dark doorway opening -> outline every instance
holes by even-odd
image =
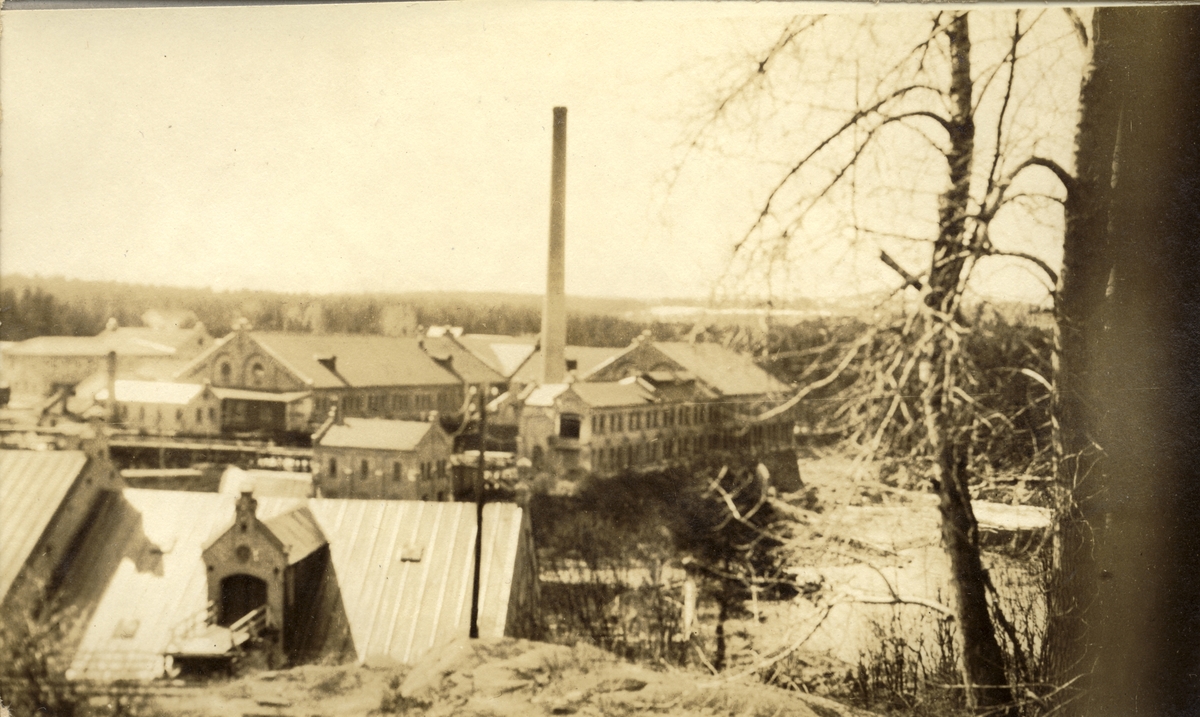
[[[250,612],[266,604],[267,600],[267,583],[263,580],[246,574],[235,574],[222,579],[220,587],[220,616],[218,624],[224,626],[228,626]]]

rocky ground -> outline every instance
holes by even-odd
[[[572,647],[512,639],[476,641],[461,639],[432,652],[412,668],[357,666],[307,666],[284,671],[263,671],[220,684],[176,688],[156,695],[149,711],[172,716],[335,717],[354,715],[470,715],[502,717],[534,717],[542,715],[625,716],[648,714],[672,716],[697,715],[752,717],[865,717],[864,713],[823,698],[767,687],[748,678],[719,680],[697,672],[652,669],[620,661],[612,655],[586,645]]]

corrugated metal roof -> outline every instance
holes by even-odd
[[[298,562],[326,544],[326,539],[313,515],[307,507],[298,506],[292,510],[262,522],[284,546],[284,550],[289,565]]]
[[[435,646],[468,634],[475,533],[475,504],[398,501],[313,499],[308,503],[329,542],[332,562],[337,574],[345,610],[359,661],[384,658],[410,664]],[[522,521],[521,508],[512,504],[488,504],[484,510],[479,625],[481,637],[501,637],[504,632]],[[422,555],[418,561],[404,560],[404,553]]]
[[[258,518],[290,536],[293,529],[303,531],[310,542],[317,529],[326,539],[359,659],[386,657],[410,663],[435,645],[468,632],[475,521],[474,504],[363,500],[312,499],[308,501],[264,498],[258,501]],[[175,491],[126,489],[105,507],[67,583],[71,602],[90,613],[69,677],[100,680],[153,679],[163,675],[163,657],[174,628],[206,609],[207,577],[202,558],[203,547],[230,526],[234,514],[235,496]],[[509,503],[485,506],[480,626],[483,637],[503,635],[522,518],[521,509]],[[274,519],[285,514],[292,515],[281,523]]]
[[[203,545],[229,525],[234,511],[233,495],[157,490],[125,489],[118,499],[108,502],[66,583],[71,603],[90,616],[68,674],[71,678],[107,681],[121,679],[155,679],[163,674],[163,654],[176,626],[204,611],[207,603],[207,575],[201,555]]]
[[[382,450],[413,451],[434,426],[429,422],[358,418],[344,418],[344,424],[333,424],[317,444],[323,447],[358,448]]]
[[[250,337],[271,353],[300,374],[299,378],[311,380],[315,388],[398,386],[461,385],[461,380],[430,357],[419,345],[420,339],[366,335],[321,335],[265,332],[251,332]],[[317,360],[336,356],[335,373]]]
[[[114,382],[118,402],[142,403],[155,403],[177,405],[186,405],[204,391],[205,387],[199,384],[119,379]],[[108,400],[108,389],[104,388],[95,394],[95,400],[99,402]]]
[[[87,455],[81,451],[40,451],[0,450],[0,600],[5,596],[62,502],[87,462]]]

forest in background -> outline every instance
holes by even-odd
[[[540,330],[542,296],[533,294],[465,292],[424,292],[314,295],[242,290],[218,292],[208,288],[157,286],[46,277],[7,276],[0,279],[0,341],[19,341],[42,335],[96,335],[112,317],[122,326],[142,326],[142,314],[150,309],[192,311],[214,337],[226,334],[238,318],[247,318],[255,329],[271,331],[310,331],[310,306],[320,304],[324,333],[381,334],[382,320],[392,307],[412,312],[417,327],[448,325],[463,327],[466,332],[513,335],[534,334]],[[625,313],[645,309],[649,304],[639,300],[584,297],[568,297],[568,343],[586,346],[624,346],[649,326],[622,318]],[[670,338],[674,329],[651,327],[660,338]]]

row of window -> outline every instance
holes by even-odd
[[[126,404],[120,404],[118,408],[118,419],[124,422],[130,421],[130,407]],[[205,421],[205,409],[198,406],[195,410],[195,424],[202,425]],[[147,417],[146,405],[138,407],[138,420],[139,424],[145,424]],[[208,423],[213,424],[217,423],[216,409],[210,406],[207,410]],[[180,408],[175,410],[175,420],[177,424],[182,424],[185,413],[184,409]],[[163,420],[163,412],[161,408],[156,408],[155,422],[160,425]]]
[[[666,438],[647,442],[598,447],[593,449],[593,467],[598,470],[614,470],[703,454],[710,451],[729,450],[750,446],[777,445],[785,443],[790,440],[791,425],[783,423],[754,426],[746,435],[738,436],[727,433],[717,433]]]
[[[448,467],[448,461],[443,459],[434,462],[428,461],[419,463],[419,476],[416,472],[406,477],[410,482],[418,480],[427,481],[435,479],[443,480],[447,477]],[[345,468],[346,475],[356,475],[361,480],[366,480],[372,476],[371,462],[367,459],[361,459],[356,471],[350,467]],[[392,461],[391,468],[391,481],[400,482],[405,479],[403,464],[399,461]],[[327,464],[328,474],[331,478],[339,477],[337,457],[330,457]],[[385,469],[381,467],[375,472],[382,477]]]
[[[376,392],[364,394],[347,394],[339,397],[342,410],[348,415],[369,415],[402,414],[439,410],[446,412],[457,410],[459,406],[458,396],[453,391],[431,392],[421,392],[401,391],[399,392]],[[314,404],[318,415],[326,415],[333,404],[334,396],[319,396]]]
[[[711,404],[690,404],[680,406],[638,411],[601,414],[596,414],[591,417],[591,427],[593,434],[615,433],[676,425],[701,425],[716,421],[718,407]]]

